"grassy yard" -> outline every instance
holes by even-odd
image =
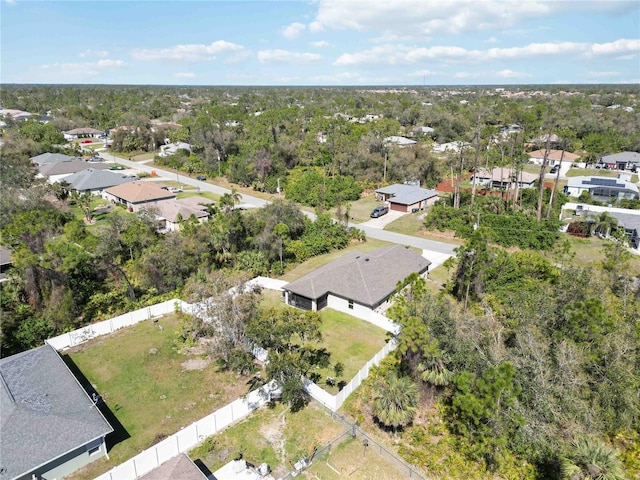
[[[284,404],[278,404],[272,408],[262,408],[244,420],[207,440],[200,446],[190,452],[189,456],[194,460],[201,460],[212,473],[233,459],[240,453],[247,462],[257,465],[266,462],[272,469],[276,478],[283,476],[291,469],[291,464],[310,454],[314,448],[326,444],[345,430],[344,425],[332,419],[322,408],[313,402],[294,414]]]
[[[331,367],[317,370],[320,377],[319,385],[330,393],[336,395],[339,391],[338,387],[326,385],[326,377],[336,377],[332,366],[339,362],[344,365],[344,372],[340,378],[336,378],[336,382],[343,380],[348,383],[364,365],[379,351],[384,347],[387,336],[387,332],[369,323],[342,312],[330,309],[325,309],[320,312],[322,321],[321,330],[323,345],[331,354]],[[264,290],[261,304],[263,308],[292,308],[285,305],[281,293],[276,291]]]
[[[90,479],[110,469],[182,428],[220,408],[248,391],[247,377],[239,377],[232,373],[218,371],[215,365],[210,363],[205,351],[193,351],[189,354],[179,353],[174,346],[175,333],[179,328],[179,320],[174,314],[159,319],[157,323],[145,321],[107,336],[95,339],[71,350],[65,357],[94,387],[104,400],[108,410],[105,414],[116,431],[108,439],[110,460],[102,459],[93,463],[73,476],[73,480]]]
[[[324,345],[331,354],[331,362],[332,366],[339,362],[344,365],[344,372],[341,378],[336,378],[336,382],[343,380],[348,383],[364,365],[379,351],[384,348],[387,332],[363,320],[358,319],[347,314],[330,309],[325,309],[320,312],[322,322],[321,331]],[[317,371],[321,376],[320,386],[335,396],[339,391],[337,387],[325,385],[326,376],[336,377],[332,367]]]
[[[316,456],[312,464],[304,474],[309,479],[336,480],[346,478],[356,480],[381,480],[405,478],[410,478],[408,470],[400,467],[392,461],[384,458],[379,454],[379,449],[374,445],[365,446],[360,438],[352,438],[348,435],[345,440],[332,448],[328,453]]]
[[[423,225],[425,212],[420,212],[416,213],[411,213],[404,215],[396,220],[385,226],[384,230],[418,237],[451,244],[460,245],[463,243],[463,239],[453,237],[450,233],[426,230]]]
[[[373,209],[377,206],[382,205],[382,202],[377,201],[374,194],[362,197],[358,200],[351,203],[349,215],[350,215],[350,223],[356,223],[354,224],[362,223],[371,219],[370,215]],[[335,209],[331,209],[331,213],[335,216]]]

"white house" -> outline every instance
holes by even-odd
[[[166,157],[175,154],[179,150],[185,150],[190,152],[192,149],[192,145],[187,143],[181,142],[171,143],[167,145],[163,145],[160,147],[161,151],[158,155],[161,157]]]
[[[441,144],[435,143],[433,147],[433,152],[443,153],[449,151],[457,153],[461,152],[463,148],[470,146],[470,144],[466,142],[460,141],[455,141]]]
[[[582,176],[578,177],[570,177],[567,184],[564,188],[564,193],[571,196],[579,197],[581,193],[587,192],[595,199],[601,201],[610,202],[622,199],[635,199],[639,198],[639,191],[637,185],[625,180],[607,177],[589,176]]]
[[[63,132],[65,140],[73,140],[79,138],[99,138],[105,135],[105,132],[97,129],[86,127],[88,128],[78,128]]]

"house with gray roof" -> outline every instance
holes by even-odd
[[[95,460],[107,456],[105,437],[114,430],[96,406],[97,401],[89,396],[54,348],[48,344],[0,360],[0,429],[2,433],[0,444],[0,480],[52,480],[64,477]]]
[[[636,170],[640,169],[640,153],[636,152],[621,152],[616,154],[602,155],[599,160],[599,163],[609,169],[628,170]]]
[[[88,127],[78,128],[63,132],[64,138],[67,140],[71,140],[79,138],[97,138],[103,135],[106,135],[104,131]]]
[[[203,223],[208,220],[209,216],[207,209],[200,206],[193,206],[188,203],[184,203],[180,200],[169,199],[156,202],[152,208],[158,223],[158,227],[161,232],[176,231],[180,230],[181,223],[190,218],[194,218],[199,223]]]
[[[38,177],[42,178],[46,178],[48,182],[52,184],[58,182],[75,173],[85,170],[89,167],[89,163],[81,159],[73,159],[53,163],[49,163],[38,166]],[[98,170],[104,170],[108,168],[106,164],[94,163],[92,168]]]
[[[439,199],[439,195],[436,191],[422,188],[418,185],[404,184],[394,184],[375,190],[378,200],[388,202],[390,210],[405,212],[409,212],[417,210],[421,210],[436,203]]]
[[[0,282],[7,281],[9,278],[7,272],[11,267],[13,263],[12,260],[12,251],[5,247],[0,247]]]
[[[395,292],[398,283],[413,273],[426,277],[431,262],[414,251],[400,245],[393,245],[365,253],[356,251],[350,252],[302,277],[284,286],[285,302],[292,306],[307,310],[317,311],[327,307],[343,311],[351,310],[362,315],[381,308]]]
[[[610,202],[614,202],[620,199],[635,199],[639,198],[639,191],[637,185],[631,182],[618,178],[591,176],[581,176],[579,177],[570,177],[567,184],[564,188],[564,193],[571,196],[579,197],[581,193],[586,191],[595,199],[599,201]]]
[[[63,154],[57,153],[44,153],[30,158],[31,161],[38,165],[42,165],[55,163],[65,161],[78,160],[78,158]]]
[[[73,189],[79,192],[89,192],[93,194],[100,194],[104,189],[125,183],[135,180],[132,176],[92,167],[64,177],[64,181],[70,184]]]
[[[616,219],[619,227],[624,229],[630,244],[637,253],[640,253],[640,212],[634,211],[628,211],[631,213],[625,213],[617,211],[610,211],[608,214]]]

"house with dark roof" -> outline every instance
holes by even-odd
[[[153,205],[162,200],[175,199],[177,195],[149,182],[133,181],[105,189],[102,193],[102,197],[111,202],[125,205],[129,211],[133,212]]]
[[[602,155],[599,160],[599,164],[609,169],[628,170],[640,170],[640,153],[636,152],[621,152],[614,154]]]
[[[125,175],[107,170],[91,167],[65,177],[64,181],[68,183],[73,189],[79,192],[89,192],[93,194],[100,194],[104,189],[118,185],[130,182],[134,180],[131,176]]]
[[[626,213],[618,211],[610,211],[609,215],[615,218],[618,223],[618,227],[623,228],[629,240],[630,246],[638,253],[640,253],[640,212],[629,210],[630,213]]]
[[[410,212],[416,210],[421,210],[436,203],[439,198],[439,194],[434,190],[430,190],[422,188],[418,185],[402,184],[394,184],[375,190],[378,200],[388,202],[390,210],[405,212]]]
[[[618,178],[591,176],[582,176],[578,177],[570,177],[567,184],[564,188],[564,193],[571,196],[579,197],[581,193],[586,191],[596,200],[607,202],[615,201],[621,199],[635,199],[639,198],[639,191],[637,185],[631,182]]]
[[[0,360],[0,429],[2,436],[0,443],[0,480],[59,479],[100,458],[107,456],[105,437],[114,430],[96,406],[97,401],[90,397],[53,347],[47,344]]]
[[[183,453],[167,461],[148,473],[140,477],[139,480],[206,480],[207,477],[204,474],[193,462],[187,455]]]
[[[365,253],[356,251],[350,252],[296,280],[287,284],[283,288],[286,303],[292,306],[307,310],[317,311],[327,307],[343,311],[351,310],[364,315],[383,306],[395,292],[398,283],[413,273],[426,277],[431,262],[414,251],[398,244]]]

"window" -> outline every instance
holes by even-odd
[[[98,454],[101,450],[101,445],[96,445],[98,446],[88,449],[88,453],[90,457]]]
[[[354,306],[353,300],[349,299],[348,302],[348,308],[353,310]]]

